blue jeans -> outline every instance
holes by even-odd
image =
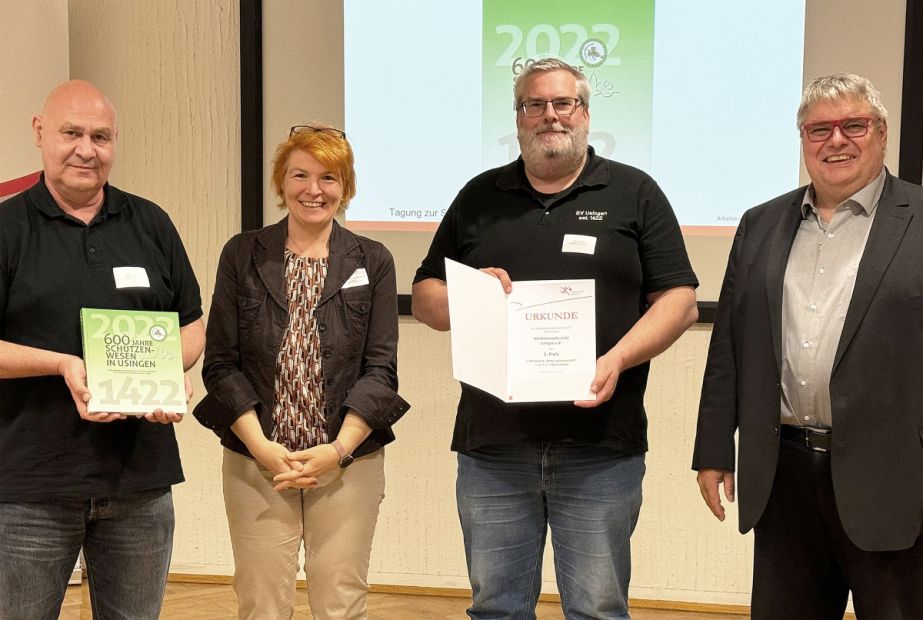
[[[58,618],[68,581],[82,545],[87,570],[93,615],[97,620],[124,619],[157,619],[160,613],[172,549],[174,517],[171,491],[168,487],[116,497],[85,500],[54,500],[38,503],[0,502],[0,620],[54,620]]]
[[[457,500],[473,597],[468,613],[471,619],[535,619],[535,608],[541,587],[541,571],[546,529],[550,526],[558,588],[566,619],[628,619],[627,599],[631,567],[630,540],[640,512],[641,485],[645,469],[644,456],[620,457],[605,448],[569,442],[553,442],[536,445],[487,447],[458,456]]]

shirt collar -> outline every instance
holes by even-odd
[[[605,163],[604,158],[597,156],[593,147],[588,145],[587,152],[587,158],[581,173],[572,185],[562,192],[562,196],[568,194],[575,189],[583,187],[606,186],[610,182],[609,170]],[[496,182],[496,186],[499,190],[506,191],[522,189],[531,193],[533,190],[524,171],[524,165],[521,155],[518,159],[503,167]]]
[[[38,182],[29,190],[32,201],[38,211],[51,218],[64,218],[68,216],[57,203],[46,185],[44,172],[42,172]],[[128,203],[127,197],[121,192],[112,192],[108,181],[103,187],[104,197],[102,207],[94,220],[106,218],[122,210]]]
[[[872,214],[877,206],[882,193],[886,177],[886,169],[883,167],[879,175],[871,182],[838,205],[837,210],[846,205],[856,216],[862,211],[868,216]],[[802,219],[806,219],[810,214],[816,211],[814,200],[814,189],[813,184],[806,189],[801,207]]]

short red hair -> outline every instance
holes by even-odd
[[[334,131],[312,131],[293,132],[286,140],[277,146],[272,163],[271,183],[274,191],[280,199],[279,208],[285,208],[282,185],[287,171],[289,157],[294,150],[302,150],[313,157],[326,168],[335,174],[343,189],[343,194],[338,213],[344,212],[349,202],[356,195],[356,183],[353,152],[347,138],[336,135]],[[318,129],[336,129],[327,125],[312,122],[311,127]]]

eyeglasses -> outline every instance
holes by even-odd
[[[880,121],[879,117],[852,117],[843,119],[803,124],[801,128],[806,138],[811,142],[823,142],[830,138],[833,133],[834,128],[839,127],[842,135],[848,138],[857,138],[867,135],[870,123]]]
[[[346,139],[346,133],[340,130],[330,127],[318,127],[307,125],[291,126],[290,133],[290,137],[297,133],[322,133],[331,135],[342,139]]]
[[[546,109],[548,104],[551,104],[556,114],[563,116],[571,116],[583,102],[578,98],[571,98],[558,98],[551,100],[528,100],[523,102],[517,106],[523,113],[526,117],[538,117],[543,115]]]

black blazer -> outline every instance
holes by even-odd
[[[888,174],[859,268],[835,357],[830,384],[833,423],[831,461],[833,485],[842,525],[854,545],[871,552],[911,548],[923,526],[923,189]],[[733,244],[719,300],[717,315],[709,350],[699,414],[692,468],[735,469],[734,430],[739,430],[738,484],[740,532],[747,532],[759,521],[769,498],[779,451],[782,292],[785,268],[800,218],[804,187],[748,211],[741,220]]]
[[[327,431],[331,440],[337,436],[347,411],[354,410],[372,429],[372,433],[354,452],[355,457],[373,452],[394,439],[391,427],[410,407],[397,393],[397,359],[398,327],[395,271],[392,256],[382,244],[354,234],[334,222],[329,244],[328,271],[316,311],[321,348]],[[289,319],[284,268],[284,255],[288,218],[256,231],[243,232],[230,239],[222,251],[207,326],[203,377],[208,393],[193,412],[197,420],[220,436],[223,446],[250,457],[250,453],[229,426],[242,414],[254,408],[267,438],[273,430],[274,381],[277,357]],[[358,269],[365,269],[368,283],[342,288],[350,277]]]

